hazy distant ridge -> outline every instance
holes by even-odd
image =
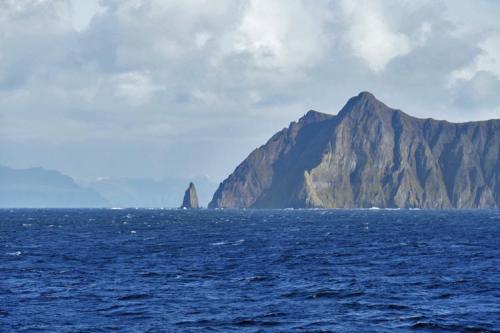
[[[171,179],[157,180],[145,178],[137,179],[115,178],[105,178],[79,183],[72,178],[57,171],[42,168],[16,169],[0,166],[0,207],[7,208],[68,208],[121,207],[178,207],[187,183],[187,179]],[[192,179],[199,187],[200,201],[206,205],[216,185],[205,177],[196,177]]]
[[[56,207],[63,208],[70,207],[74,208],[87,207],[103,207],[108,205],[107,201],[98,193],[92,189],[80,186],[70,177],[53,170],[47,170],[42,168],[16,169],[12,169],[4,166],[0,166],[0,207],[7,208],[35,208]]]

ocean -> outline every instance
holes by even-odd
[[[437,211],[415,210],[213,210],[83,209],[0,210],[0,332],[428,332],[500,332],[500,210]]]

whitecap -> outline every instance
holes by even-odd
[[[218,246],[225,245],[228,243],[224,241],[219,242],[211,243],[210,245],[214,246]]]

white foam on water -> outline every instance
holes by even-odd
[[[209,245],[215,246],[230,245],[237,246],[245,242],[245,239],[241,239],[233,242],[223,241],[212,243]]]
[[[214,246],[218,246],[225,245],[228,243],[224,241],[219,242],[211,243],[210,245]]]

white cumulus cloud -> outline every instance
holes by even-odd
[[[344,23],[348,26],[345,38],[351,47],[354,54],[364,60],[372,70],[378,72],[383,70],[387,64],[395,57],[407,54],[411,51],[411,42],[409,37],[401,32],[397,31],[397,27],[392,27],[383,15],[391,15],[388,13],[384,13],[378,1],[346,1],[341,2]]]
[[[294,70],[314,65],[324,57],[329,45],[332,41],[332,36],[326,36],[324,29],[324,25],[327,15],[320,1],[316,6],[311,6],[310,2],[298,0],[279,0],[275,1],[257,0],[251,0],[245,13],[242,18],[241,22],[232,37],[233,51],[238,52],[246,52],[252,56],[256,66],[264,68],[274,68]]]

